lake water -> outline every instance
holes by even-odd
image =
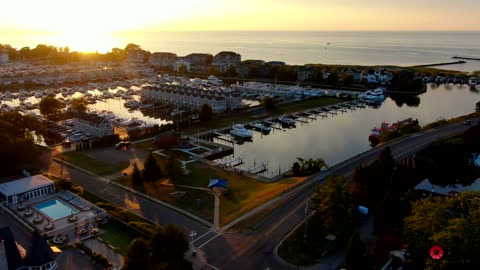
[[[480,101],[479,88],[475,91],[470,90],[468,86],[450,85],[442,85],[438,86],[431,84],[426,92],[419,96],[420,102],[417,107],[410,107],[405,104],[398,106],[396,102],[388,97],[379,108],[368,107],[331,115],[325,118],[319,117],[315,120],[311,120],[307,123],[297,123],[297,128],[277,130],[273,130],[266,136],[258,132],[254,132],[253,142],[245,142],[241,144],[234,144],[234,157],[245,156],[245,164],[238,168],[248,169],[265,161],[269,162],[268,171],[262,174],[269,177],[288,170],[297,157],[307,159],[311,158],[315,159],[322,158],[331,166],[371,148],[368,138],[371,128],[379,125],[383,121],[391,123],[408,118],[418,119],[421,126],[443,118],[447,119],[471,113],[475,110],[475,103]],[[233,156],[229,156],[217,161],[231,160]],[[215,139],[216,142],[226,144],[223,140]]]
[[[242,60],[253,59],[259,59],[267,61],[283,61],[289,64],[301,65],[309,63],[360,65],[395,65],[404,66],[448,62],[452,61],[452,56],[463,56],[480,58],[480,31],[460,32],[439,31],[431,32],[387,32],[365,31],[356,32],[340,31],[295,31],[291,32],[281,31],[233,31],[199,32],[147,32],[117,33],[112,35],[110,48],[116,47],[123,48],[129,43],[134,43],[151,52],[172,52],[182,56],[195,52],[215,54],[221,51],[234,51],[242,54]],[[32,49],[38,44],[47,44],[59,47],[69,46],[75,50],[74,44],[64,44],[65,39],[52,34],[0,33],[0,38],[3,42],[18,48],[29,45]],[[444,66],[440,68],[464,71],[480,70],[480,61],[468,61],[464,64]]]

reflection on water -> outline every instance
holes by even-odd
[[[327,164],[331,166],[359,153],[370,149],[368,137],[371,128],[377,126],[383,121],[391,123],[408,118],[418,119],[421,126],[443,118],[447,119],[473,112],[480,96],[476,91],[471,91],[468,86],[450,85],[443,85],[437,86],[429,85],[426,92],[416,97],[393,101],[389,96],[384,103],[375,108],[359,108],[324,117],[317,116],[316,120],[306,119],[307,123],[297,122],[296,128],[288,129],[274,129],[267,135],[254,131],[253,142],[245,142],[241,144],[234,144],[234,156],[240,156],[245,155],[244,163],[241,168],[247,170],[255,166],[260,162],[269,161],[269,171],[263,174],[267,176],[273,176],[290,169],[292,163],[299,157],[307,159],[324,158]],[[218,140],[218,143],[229,144],[224,141]],[[222,159],[227,161],[232,156]]]

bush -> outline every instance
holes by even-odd
[[[124,222],[128,222],[129,221],[128,212],[122,208],[112,204],[108,203],[103,203],[99,202],[95,205],[104,209],[110,214],[114,217]]]
[[[160,227],[156,225],[142,222],[129,222],[128,225],[136,229],[141,232],[147,236],[151,237],[160,230]]]

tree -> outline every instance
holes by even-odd
[[[323,221],[324,230],[329,233],[335,234],[340,239],[344,238],[349,236],[353,230],[354,226],[354,216],[356,212],[351,199],[346,189],[346,180],[344,176],[334,175],[330,175],[324,184],[318,184],[315,188],[315,193],[312,199],[312,209],[317,211],[316,215]]]
[[[164,229],[153,236],[151,246],[151,257],[150,259],[151,263],[150,268],[144,268],[147,269],[159,269],[155,267],[161,266],[163,269],[175,270],[192,269],[191,263],[185,260],[184,256],[189,249],[189,242],[187,236],[178,227],[171,225],[167,225]]]
[[[71,100],[70,107],[73,110],[79,112],[86,112],[88,103],[86,99],[82,97],[78,98],[75,98]]]
[[[235,67],[236,66],[231,66],[225,71],[224,75],[227,77],[234,77],[238,76],[238,73]]]
[[[182,73],[186,73],[188,71],[186,65],[183,64],[179,67],[178,72]]]
[[[210,105],[206,104],[204,104],[200,107],[199,116],[200,120],[203,122],[205,122],[211,120],[213,116],[213,111]]]
[[[355,230],[355,231],[350,238],[347,244],[344,260],[344,264],[345,268],[350,270],[365,269],[365,266],[362,265],[362,258],[366,250],[365,244],[363,242],[360,238],[359,230]]]
[[[152,269],[149,267],[149,263],[151,251],[151,241],[147,240],[143,238],[135,238],[128,248],[127,253],[122,270]]]
[[[291,169],[293,177],[294,176],[300,176],[301,174],[301,167],[299,162],[294,162]]]
[[[131,176],[132,185],[135,186],[141,186],[142,184],[142,175],[135,161],[133,164],[133,168]]]
[[[351,86],[354,82],[354,78],[352,74],[347,73],[343,73],[341,77],[342,82],[344,86]]]
[[[150,151],[150,153],[146,160],[144,164],[143,177],[144,181],[152,182],[158,179],[162,176],[162,172],[160,167],[159,167],[155,158],[154,158],[152,153]]]
[[[334,84],[338,83],[339,79],[338,73],[336,69],[332,69],[329,74],[327,80],[330,83]]]
[[[443,269],[480,269],[480,258],[477,251],[480,250],[480,192],[463,192],[457,197],[453,196],[447,197],[435,197],[431,196],[413,204],[411,215],[405,219],[405,227],[404,234],[405,238],[408,242],[408,251],[412,257],[412,269],[435,269],[433,260],[429,256],[429,250],[434,245],[440,245],[444,250],[444,255],[439,262]]]
[[[48,95],[47,97],[42,98],[42,99],[39,104],[40,113],[49,119],[54,119],[58,118],[58,117],[61,112],[62,107],[62,103],[58,100],[52,95]]]
[[[174,183],[176,182],[183,173],[183,166],[180,160],[178,159],[173,155],[169,155],[165,164],[164,169],[165,175],[170,178],[170,180]]]
[[[124,49],[125,52],[127,52],[131,50],[142,50],[141,46],[133,43],[128,43]]]
[[[0,114],[0,148],[2,152],[0,156],[0,164],[2,164],[2,170],[0,170],[0,175],[10,175],[15,173],[28,166],[31,166],[38,163],[40,154],[35,144],[41,141],[42,137],[45,133],[45,127],[39,120],[32,116],[26,115],[22,115],[17,112],[4,112]]]
[[[220,74],[220,72],[218,68],[214,66],[210,66],[208,70],[208,74],[215,76],[221,75]]]
[[[265,96],[260,102],[264,107],[267,111],[271,111],[275,110],[276,106],[276,100],[268,96]]]

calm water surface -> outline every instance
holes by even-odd
[[[253,142],[248,142],[234,145],[234,157],[245,156],[245,164],[238,168],[248,169],[265,161],[269,162],[269,171],[263,174],[267,176],[273,176],[288,170],[297,157],[306,158],[323,158],[329,166],[334,165],[361,152],[365,151],[371,148],[368,140],[369,130],[384,121],[391,123],[411,117],[417,118],[422,126],[442,118],[448,119],[473,112],[475,108],[475,103],[480,101],[479,91],[471,91],[467,86],[449,85],[435,86],[430,84],[427,91],[419,96],[420,102],[419,107],[410,107],[404,104],[400,108],[392,99],[387,98],[380,108],[362,108],[329,116],[325,118],[319,117],[315,120],[311,120],[307,123],[297,123],[297,128],[277,130],[273,130],[269,135],[263,135],[258,132],[254,132]],[[231,155],[218,161],[233,159]],[[216,142],[226,144],[224,141],[216,139]]]

